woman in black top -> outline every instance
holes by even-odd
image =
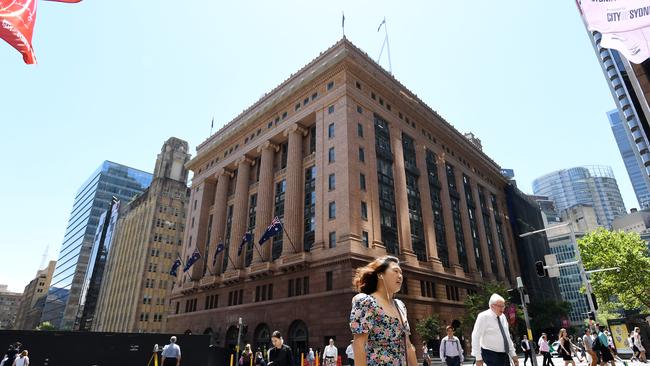
[[[271,340],[274,347],[269,351],[269,361],[267,366],[293,366],[293,355],[290,347],[284,344],[283,345],[283,340],[280,332],[276,330],[272,333]]]
[[[575,363],[572,357],[572,348],[573,346],[567,334],[566,329],[562,328],[559,334],[559,353],[565,363],[565,366],[571,365],[575,366]]]

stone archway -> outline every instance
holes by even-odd
[[[265,355],[267,350],[271,347],[271,343],[270,338],[271,334],[270,329],[266,323],[260,323],[255,329],[253,337],[253,342],[252,346],[254,351],[261,350]]]
[[[297,360],[298,364],[300,361],[300,354],[308,352],[309,343],[309,339],[308,328],[304,321],[300,320],[295,320],[290,324],[287,342],[289,346],[290,346],[294,353],[294,360]]]
[[[225,337],[225,341],[224,346],[227,352],[230,353],[234,353],[236,350],[237,341],[238,335],[238,331],[237,326],[233,325],[234,326],[230,326],[226,332]]]

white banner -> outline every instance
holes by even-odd
[[[580,5],[589,30],[604,33],[612,33],[625,32],[639,29],[650,26],[650,0],[581,0]]]

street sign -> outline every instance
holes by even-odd
[[[557,260],[555,254],[544,255],[546,266],[550,267],[546,269],[550,278],[555,278],[560,276],[560,273],[559,268],[556,268],[557,264]]]

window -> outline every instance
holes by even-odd
[[[360,123],[358,123],[357,126],[357,131],[358,137],[363,137],[363,125]]]
[[[329,248],[335,248],[336,246],[336,232],[329,232]]]
[[[329,219],[335,219],[336,217],[336,204],[333,200],[333,202],[329,202]]]
[[[318,97],[318,93],[314,93],[311,95],[311,99],[312,101],[314,100]]]
[[[286,111],[284,112],[283,112],[282,116],[282,120],[285,120],[287,118],[288,114]]]
[[[330,174],[328,178],[328,188],[330,191],[335,189],[335,174]]]
[[[362,231],[362,242],[365,247],[369,247],[369,236],[367,231]]]
[[[361,89],[360,90],[362,89],[361,85],[357,80],[356,85],[357,89]]]
[[[362,191],[366,191],[366,178],[364,174],[360,174],[360,188]]]
[[[368,220],[367,203],[363,201],[361,203],[361,217],[362,219],[367,221]]]
[[[333,273],[332,271],[328,271],[327,273],[326,271],[326,291],[329,291],[333,290]]]
[[[327,87],[328,92],[330,90],[334,87],[334,81],[330,81],[329,83],[328,81]]]
[[[359,161],[364,162],[365,162],[365,153],[364,149],[360,147],[359,150],[358,155],[359,153]]]
[[[328,162],[330,163],[335,162],[335,149],[334,147],[330,147],[328,151]]]
[[[363,108],[361,106],[357,106],[357,112],[361,114],[363,113]]]
[[[328,107],[328,114],[330,114],[334,113],[335,107],[334,109],[334,105],[332,105]]]
[[[374,100],[376,100],[376,94],[373,92],[371,92],[371,98]]]
[[[328,138],[333,138],[335,136],[334,123],[332,123],[328,125]]]
[[[302,104],[298,103],[295,105],[295,111],[298,111],[300,109],[301,105]]]

